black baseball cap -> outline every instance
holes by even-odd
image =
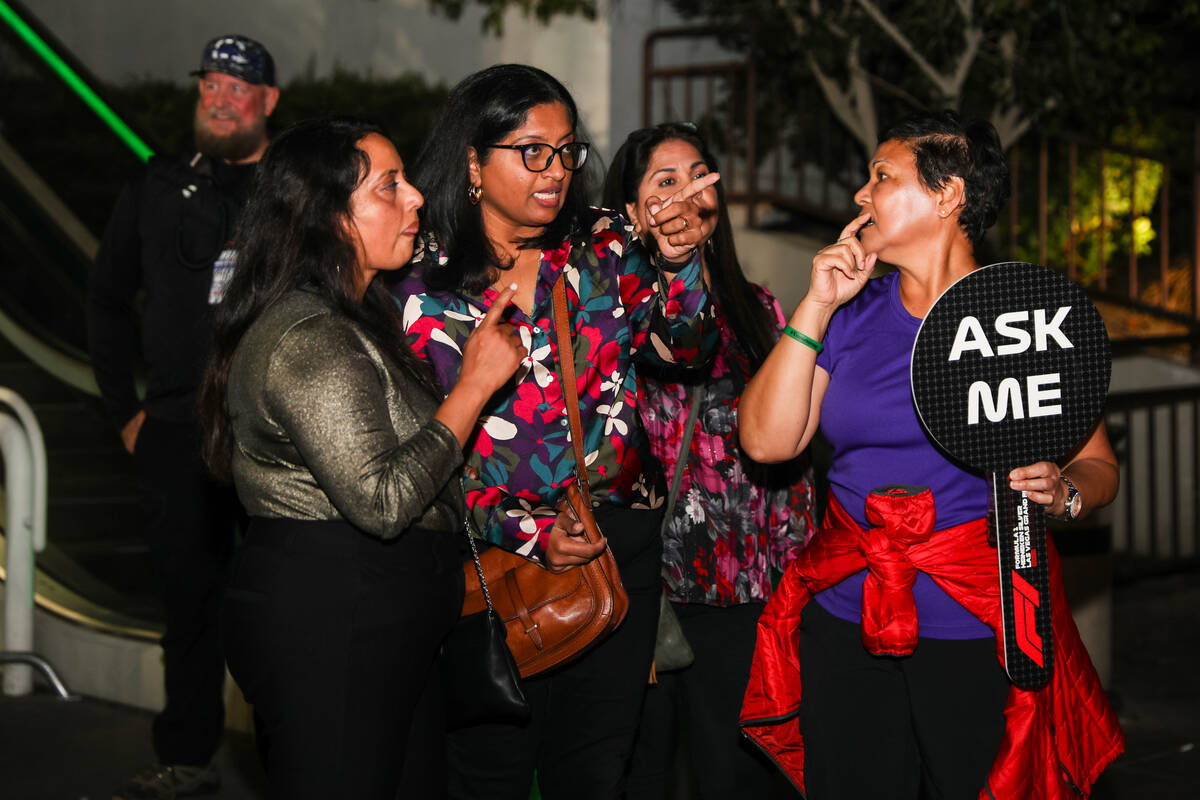
[[[203,49],[200,68],[190,74],[197,76],[210,72],[218,72],[230,75],[252,84],[275,86],[275,70],[273,58],[262,43],[241,35],[227,35],[215,38],[208,42]]]

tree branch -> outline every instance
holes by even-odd
[[[877,143],[878,131],[873,97],[867,75],[858,63],[857,52],[857,40],[852,40],[848,55],[851,76],[849,88],[845,91],[823,71],[811,53],[806,55],[807,62],[830,108],[839,120],[863,146],[865,152],[870,153]]]
[[[982,29],[973,24],[973,0],[956,0],[965,22],[964,39],[965,46],[957,61],[953,72],[949,74],[939,70],[926,60],[903,32],[896,27],[871,0],[857,0],[860,7],[916,65],[952,105],[957,106],[964,86],[984,37]]]
[[[952,90],[949,95],[956,105],[979,50],[984,37],[981,28],[968,27],[964,32],[965,48],[960,55],[951,84]]]
[[[1022,116],[1021,110],[1016,105],[1010,105],[1002,109],[997,105],[990,116],[990,120],[997,131],[1002,148],[1006,150],[1020,138],[1029,128],[1033,121],[1032,115]]]
[[[909,40],[870,0],[858,0],[858,4],[913,62],[918,68],[943,94],[948,96],[952,94],[952,81],[941,73],[920,54]]]

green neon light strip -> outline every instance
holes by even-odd
[[[155,153],[46,43],[43,39],[24,22],[4,0],[0,0],[0,16],[51,68],[113,131],[141,160],[146,160]]]

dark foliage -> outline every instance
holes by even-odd
[[[0,84],[0,133],[98,237],[122,186],[139,163],[134,155],[61,81],[30,70],[9,72]],[[280,102],[269,124],[277,132],[302,119],[344,114],[370,119],[385,128],[406,163],[414,159],[446,97],[446,90],[414,74],[382,79],[337,70],[329,77],[303,76],[282,87]],[[125,85],[96,87],[97,91],[157,153],[190,153],[196,87],[161,81],[141,81]]]

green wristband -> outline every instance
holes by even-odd
[[[823,344],[802,333],[788,324],[784,329],[784,333],[802,344],[810,348],[819,354],[824,350]]]

